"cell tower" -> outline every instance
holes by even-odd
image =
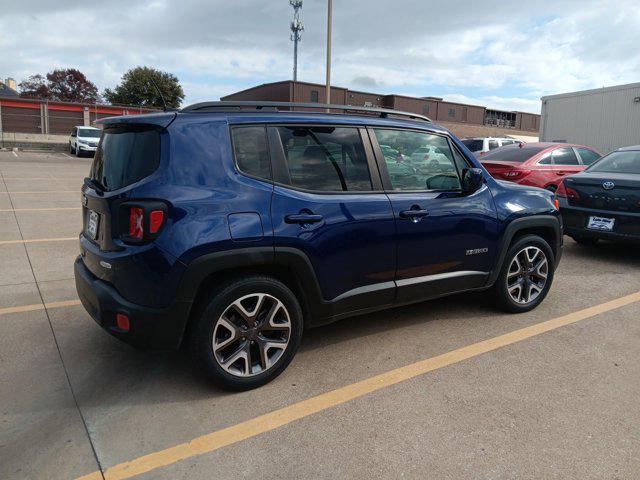
[[[301,33],[304,29],[303,23],[300,19],[300,10],[302,9],[303,1],[301,0],[290,0],[289,3],[293,7],[294,11],[294,17],[290,25],[291,34],[290,38],[294,43],[294,50],[293,73],[293,81],[297,81],[297,66],[298,46],[298,42],[301,41]]]

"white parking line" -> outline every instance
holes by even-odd
[[[12,154],[17,158],[18,156],[16,152],[12,150]]]
[[[65,157],[69,158],[73,158],[71,156],[63,152],[60,152],[62,156],[63,155]]]

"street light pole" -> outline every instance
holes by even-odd
[[[327,0],[327,7],[328,5],[327,14],[327,49],[326,72],[326,103],[329,104],[331,103],[330,89],[331,77],[331,48],[332,26],[332,0]],[[327,113],[329,110],[327,108]]]

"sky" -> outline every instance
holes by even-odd
[[[528,2],[400,0],[334,0],[332,84],[355,90],[433,97],[503,109],[540,113],[540,96],[640,81],[640,5],[637,0],[544,0]],[[0,0],[0,77],[21,80],[33,74],[44,74],[56,68],[78,68],[103,91],[118,84],[124,71],[142,64],[170,72],[178,76],[186,95],[183,105],[212,99],[259,84],[292,78],[292,48],[289,26],[293,11],[287,0],[104,0],[100,2],[61,0]],[[326,54],[326,0],[304,0],[302,18],[305,28],[299,48],[298,80],[324,83]]]

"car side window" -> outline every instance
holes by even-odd
[[[553,151],[552,154],[553,163],[556,165],[579,165],[579,162],[572,148],[565,147],[563,148],[558,148]]]
[[[489,140],[488,143],[489,150],[493,150],[499,147],[498,142],[497,140]]]
[[[320,192],[327,191],[372,191],[372,184],[366,156],[359,130],[354,127],[342,127],[324,126],[320,127],[292,126],[279,126],[277,130],[281,141],[291,181],[293,187]]]
[[[538,162],[539,165],[551,165],[552,163],[552,157],[551,153],[545,153]]]
[[[455,190],[461,188],[460,180],[455,164],[456,160],[446,137],[422,132],[384,129],[373,129],[383,155],[393,191]],[[462,163],[467,163],[461,158]]]
[[[266,130],[264,126],[248,126],[244,127],[233,127],[231,132],[236,162],[238,167],[241,172],[264,179],[271,180],[271,173],[270,158],[267,143],[266,134]]]
[[[77,129],[75,128],[74,127],[71,133],[71,137],[76,137],[77,135]]]
[[[575,148],[579,155],[581,160],[584,165],[590,165],[600,158],[600,155],[596,152],[592,150],[584,148]]]

